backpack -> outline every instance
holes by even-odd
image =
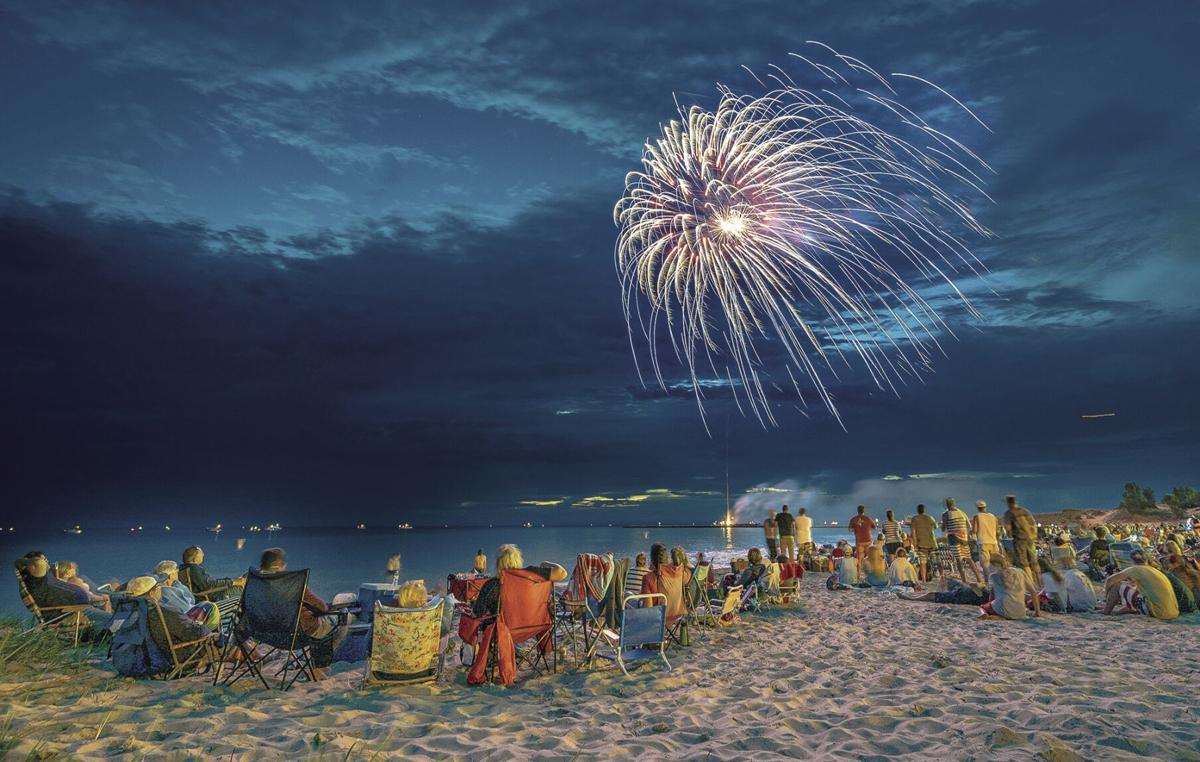
[[[131,677],[143,677],[164,673],[170,670],[171,665],[151,636],[149,629],[149,606],[145,598],[126,598],[122,600],[113,599],[116,606],[112,625],[113,639],[110,648],[110,661],[118,674]]]

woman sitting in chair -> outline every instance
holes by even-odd
[[[437,602],[438,598],[431,599],[423,580],[410,580],[403,583],[397,592],[397,604],[399,608],[412,609],[423,609],[433,605]],[[448,597],[443,608],[443,618],[441,631],[443,635],[450,631],[451,623],[454,611],[453,598]]]
[[[539,574],[553,582],[565,580],[568,576],[566,569],[560,565],[549,561],[544,561],[538,566],[523,566],[523,557],[520,549],[515,544],[504,544],[497,549],[495,558],[496,576],[489,579],[482,586],[472,608],[475,617],[494,615],[498,612],[500,593],[500,576],[504,571],[524,568],[525,570]]]
[[[765,578],[767,568],[760,549],[755,547],[748,551],[746,559],[746,566],[736,578],[730,583],[723,585],[723,591],[731,587],[745,587],[752,583],[757,583]]]
[[[663,568],[670,566],[682,569],[682,586],[686,586],[690,581],[692,572],[688,569],[686,554],[681,547],[669,552],[666,546],[660,543],[656,543],[651,546],[650,553],[650,572],[643,577],[640,594],[644,595],[661,593],[666,594],[661,579],[664,574]],[[673,572],[664,572],[668,574]]]

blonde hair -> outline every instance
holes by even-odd
[[[54,567],[54,574],[58,579],[63,580],[75,577],[77,570],[77,566],[75,562],[67,560],[59,560]]]
[[[505,544],[498,547],[496,552],[495,561],[497,576],[502,571],[523,568],[524,566],[523,558],[520,548],[514,544]]]
[[[685,549],[681,546],[675,546],[671,551],[671,562],[676,565],[686,567],[688,561]]]
[[[421,608],[426,606],[428,602],[428,594],[423,580],[411,580],[403,583],[400,587],[397,593],[397,601],[400,608]]]

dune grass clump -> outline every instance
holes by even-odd
[[[7,679],[36,680],[42,677],[62,675],[80,671],[96,658],[97,645],[85,644],[75,647],[60,634],[45,628],[30,630],[29,620],[15,617],[2,617],[0,621],[0,677]]]

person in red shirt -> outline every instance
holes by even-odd
[[[850,520],[849,525],[855,536],[855,558],[861,563],[872,543],[872,534],[877,525],[873,519],[866,515],[866,505],[858,505],[857,510],[857,515]]]

